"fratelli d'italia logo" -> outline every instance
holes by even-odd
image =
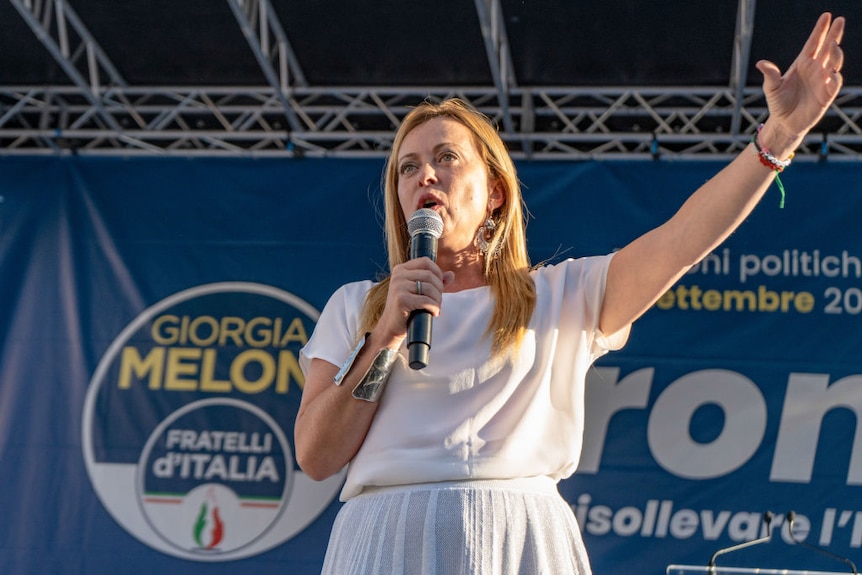
[[[298,469],[286,429],[292,431],[304,380],[298,364],[299,349],[305,344],[320,313],[291,293],[261,284],[230,282],[199,286],[173,295],[147,309],[126,327],[109,346],[91,381],[84,407],[82,433],[84,457],[91,482],[102,503],[121,526],[145,544],[170,555],[198,561],[222,561],[250,557],[277,546],[298,534],[331,503],[341,486],[344,472],[323,482],[313,482]]]

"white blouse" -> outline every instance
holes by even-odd
[[[455,480],[496,479],[548,476],[557,481],[574,473],[581,451],[584,420],[584,383],[587,370],[597,358],[626,344],[630,326],[607,338],[597,329],[610,255],[569,260],[539,268],[531,274],[537,288],[537,306],[518,354],[491,359],[491,340],[484,335],[494,307],[488,286],[444,294],[440,316],[434,319],[429,366],[415,371],[406,364],[407,350],[403,345],[374,419],[362,447],[350,463],[341,498],[343,502],[360,493],[364,486],[383,486]],[[329,300],[299,361],[306,373],[313,357],[341,366],[358,340],[358,317],[371,281],[362,281],[343,285]]]

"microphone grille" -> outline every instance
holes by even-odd
[[[412,237],[419,233],[429,233],[436,238],[440,237],[443,231],[443,223],[441,217],[434,210],[427,208],[421,208],[414,212],[407,223],[410,236]]]

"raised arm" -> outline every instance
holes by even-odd
[[[599,326],[605,334],[614,333],[642,315],[687,271],[724,241],[751,212],[774,179],[775,171],[763,164],[754,145],[750,144],[737,158],[697,190],[668,222],[638,238],[617,253],[610,265]],[[820,18],[800,53],[783,76],[772,62],[760,61],[756,66],[764,76],[763,87],[770,115],[757,137],[760,147],[779,159],[789,158],[808,132],[820,119],[837,96],[843,81],[840,71],[843,63],[843,53],[840,47],[845,21],[825,13]]]

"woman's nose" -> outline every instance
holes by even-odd
[[[418,180],[420,186],[423,186],[435,183],[437,182],[436,173],[434,169],[430,164],[431,163],[426,162],[420,166],[419,171],[419,176]]]

